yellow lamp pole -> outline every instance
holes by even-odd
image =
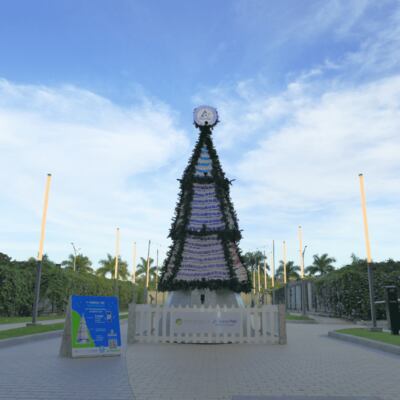
[[[359,176],[360,185],[361,201],[362,210],[364,226],[364,231],[366,247],[367,257],[367,266],[368,274],[369,290],[370,304],[372,324],[372,329],[376,329],[377,326],[376,323],[375,298],[374,293],[374,283],[373,276],[371,250],[370,245],[368,225],[367,217],[366,202],[365,190],[364,183],[364,177],[362,173],[360,173]]]
[[[258,291],[260,294],[261,290],[261,283],[260,268],[260,263],[258,263]]]
[[[36,324],[39,303],[40,293],[41,273],[42,267],[43,251],[45,235],[46,221],[47,215],[49,194],[50,188],[51,178],[51,174],[47,174],[46,186],[45,189],[44,204],[42,218],[41,227],[41,231],[37,261],[37,268],[35,284],[35,291],[33,308],[32,319],[32,325]]]
[[[136,242],[134,242],[133,245],[133,257],[132,262],[133,260],[132,273],[132,283],[135,284],[136,282]]]

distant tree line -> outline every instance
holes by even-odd
[[[43,256],[39,313],[64,313],[70,294],[109,296],[114,295],[114,279],[109,279],[114,277],[115,258],[109,254],[99,262],[100,267],[94,270],[90,259],[82,254],[70,254],[67,259],[58,264],[50,260],[47,255]],[[0,316],[30,316],[32,311],[37,260],[33,258],[23,261],[12,260],[8,255],[0,252]],[[127,262],[119,258],[118,267],[118,292],[120,308],[125,310],[135,295],[136,302],[141,302],[143,298],[143,293],[146,280],[147,260],[142,258],[136,269],[136,285],[133,285]],[[149,290],[154,290],[156,283],[156,267],[152,265],[154,261],[150,258],[149,263],[150,278],[149,283]]]

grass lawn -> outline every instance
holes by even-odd
[[[64,326],[64,323],[56,323],[58,324],[41,325],[11,329],[2,331],[0,331],[0,340],[5,339],[35,334],[59,330],[62,330]]]
[[[383,332],[372,332],[365,328],[350,328],[348,329],[344,329],[338,330],[335,332],[351,335],[360,337],[381,342],[394,345],[400,346],[400,335],[392,335],[391,333]]]
[[[309,321],[313,320],[313,319],[307,316],[301,315],[286,314],[286,320],[300,320],[298,321],[305,320]]]

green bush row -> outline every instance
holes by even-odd
[[[83,295],[110,296],[114,294],[114,281],[106,278],[83,272],[75,272],[70,269],[64,269],[45,258],[42,265],[39,313],[61,313],[65,311],[70,294]],[[9,260],[4,258],[0,260],[0,316],[31,316],[34,297],[34,288],[37,264],[36,260],[32,259],[22,262]],[[120,309],[126,309],[132,300],[134,294],[132,282],[119,280],[118,285],[118,292]],[[142,298],[141,293],[137,293],[138,298]]]
[[[313,301],[313,307],[318,311],[323,311],[339,317],[344,317],[354,319],[370,319],[370,309],[367,264],[363,259],[353,263],[314,280]],[[384,300],[384,286],[390,285],[394,285],[400,288],[400,262],[389,260],[385,262],[372,263],[374,279],[375,300]],[[385,318],[385,306],[377,306],[377,318]]]

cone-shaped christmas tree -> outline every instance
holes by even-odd
[[[175,291],[201,289],[217,290],[222,289],[228,289],[234,292],[249,292],[251,288],[249,273],[242,260],[238,244],[241,236],[236,215],[229,194],[229,188],[231,183],[225,176],[211,138],[212,129],[218,121],[216,110],[209,107],[200,107],[195,110],[195,124],[200,130],[200,135],[188,165],[180,182],[180,194],[169,236],[173,241],[164,264],[159,284],[159,291]]]

